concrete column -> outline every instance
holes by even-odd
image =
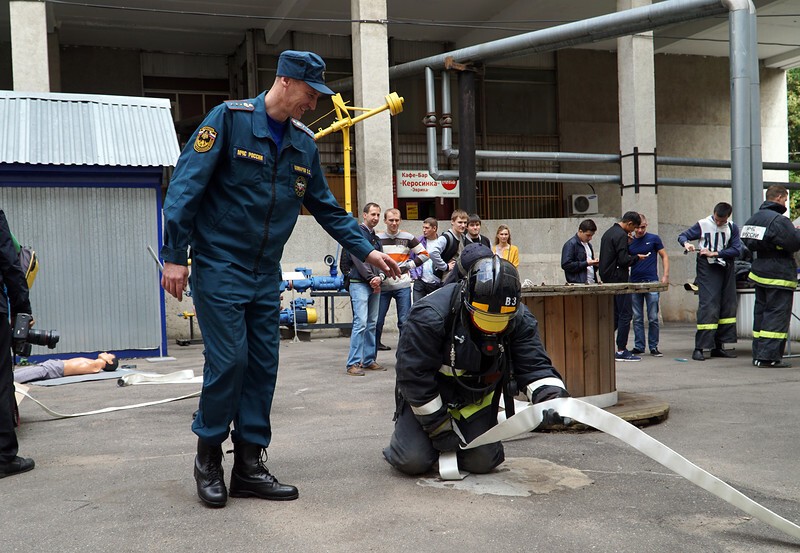
[[[649,232],[658,233],[658,205],[656,192],[654,187],[656,175],[654,154],[656,146],[654,62],[653,36],[651,31],[617,39],[619,124],[622,177],[623,188],[622,211],[639,211],[648,217]],[[617,12],[651,4],[651,0],[617,0]],[[638,182],[638,191],[634,186]]]
[[[388,34],[386,24],[371,21],[387,19],[386,0],[351,0],[351,19],[358,22],[352,24],[352,50],[354,97],[353,106],[376,109],[386,103],[385,97],[389,92],[388,59]],[[366,119],[355,125],[356,160],[359,206],[352,207],[358,215],[366,202],[377,202],[384,210],[395,205],[392,190],[391,114],[387,111]]]
[[[15,91],[40,92],[50,92],[50,86],[48,56],[48,44],[47,21],[45,3],[40,1],[16,0],[11,0],[9,4],[10,16],[13,86]]]

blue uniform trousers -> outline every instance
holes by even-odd
[[[267,447],[271,439],[270,413],[278,369],[280,295],[280,273],[255,273],[232,263],[197,255],[193,260],[191,283],[198,323],[202,331],[205,348],[204,381],[197,414],[192,429],[197,436],[212,445],[220,444],[228,437],[231,421],[235,425],[232,437],[235,442],[245,442]]]

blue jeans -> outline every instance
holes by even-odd
[[[349,290],[353,312],[353,321],[348,358],[346,363],[347,367],[360,363],[364,366],[368,366],[375,362],[376,354],[376,337],[375,333],[379,309],[380,293],[373,293],[372,287],[367,283],[351,281]]]
[[[658,319],[659,307],[659,292],[650,292],[648,293],[636,293],[631,295],[632,299],[632,305],[634,336],[634,348],[645,351],[645,335],[643,311],[643,304],[646,304],[648,324],[647,340],[650,350],[657,349],[659,341],[659,323]]]
[[[391,299],[394,297],[395,301],[398,323],[397,322],[398,330],[401,332],[411,306],[411,287],[405,288],[386,291],[381,291],[380,296],[380,306],[376,330],[376,345],[381,343],[381,337],[384,324],[390,305]]]

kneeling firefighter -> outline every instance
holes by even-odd
[[[442,452],[457,451],[459,468],[474,473],[487,473],[505,460],[502,443],[494,443],[467,450],[458,449],[497,424],[498,406],[503,396],[507,415],[513,414],[513,397],[517,390],[523,391],[533,404],[568,395],[559,373],[552,365],[539,337],[537,320],[521,302],[521,286],[517,269],[506,260],[494,256],[480,259],[471,265],[464,280],[443,287],[413,305],[400,338],[397,350],[397,406],[394,431],[389,446],[382,451],[387,461],[401,472],[411,475],[423,474],[431,470]],[[557,413],[551,413],[551,422],[560,422]]]

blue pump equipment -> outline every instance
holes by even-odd
[[[302,273],[304,279],[282,280],[280,287],[280,291],[290,290],[302,293],[309,290],[316,291],[344,291],[344,278],[338,274],[336,263],[338,255],[337,248],[337,256],[329,255],[325,256],[324,262],[329,268],[330,276],[312,276],[311,268],[299,267],[295,268],[296,272]],[[293,326],[297,324],[313,324],[318,320],[315,307],[308,307],[314,305],[314,299],[297,298],[290,301],[290,307],[280,310],[280,326]]]

